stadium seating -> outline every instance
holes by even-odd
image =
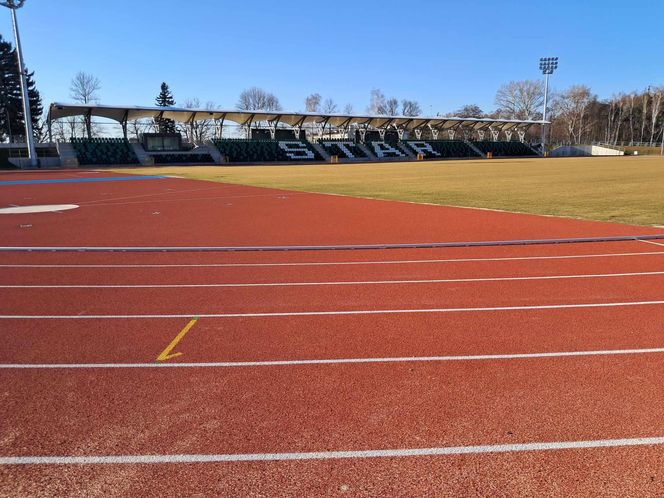
[[[405,142],[408,146],[415,154],[422,153],[425,159],[457,158],[476,157],[481,157],[468,144],[460,140],[409,140]]]
[[[206,164],[214,163],[214,160],[210,154],[206,153],[186,153],[184,154],[166,153],[160,154],[153,154],[152,157],[154,161],[154,164],[170,164],[179,163],[183,164],[194,163],[208,163]]]
[[[138,164],[139,161],[132,147],[127,140],[120,138],[94,138],[90,139],[82,138],[72,138],[71,143],[77,155],[80,165],[100,165],[123,164]]]
[[[330,156],[335,155],[341,158],[353,159],[360,158],[367,158],[366,153],[354,141],[345,139],[320,139],[318,142]]]
[[[526,144],[519,141],[474,141],[471,143],[485,154],[491,152],[494,157],[509,156],[537,156],[537,153]]]
[[[322,161],[323,159],[316,149],[308,142],[304,140],[279,140],[229,139],[215,140],[214,144],[223,156],[227,157],[229,162],[260,162],[283,161]]]

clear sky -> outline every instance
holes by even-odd
[[[28,0],[18,13],[26,63],[33,71],[45,103],[70,100],[68,86],[72,77],[79,69],[94,74],[102,81],[101,104],[152,105],[162,80],[168,82],[178,103],[189,97],[215,102],[219,108],[233,108],[242,89],[256,85],[277,94],[285,110],[303,110],[305,96],[315,92],[334,99],[341,107],[350,102],[356,112],[365,112],[371,88],[381,88],[387,97],[417,99],[425,114],[450,112],[465,104],[476,103],[485,111],[493,110],[496,88],[510,80],[539,78],[538,57],[560,56],[560,65],[551,82],[559,90],[573,84],[588,84],[600,98],[653,85],[664,85],[664,4],[663,0],[481,1],[414,0],[408,1],[338,0],[331,2],[292,0],[197,0],[193,1],[155,0],[128,1]],[[9,10],[1,9],[0,34],[13,41]]]

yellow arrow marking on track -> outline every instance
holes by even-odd
[[[194,325],[195,325],[199,318],[198,317],[194,317],[178,334],[164,350],[160,354],[156,359],[157,362],[161,362],[166,361],[179,356],[184,353],[179,352],[170,354],[177,345]]]

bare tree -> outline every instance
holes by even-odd
[[[324,101],[323,106],[323,113],[328,114],[334,114],[338,112],[338,107],[334,101],[330,98],[329,98]]]
[[[474,104],[463,105],[460,109],[454,111],[453,115],[456,117],[469,118],[480,118],[484,117],[484,113],[478,105]]]
[[[397,98],[393,97],[392,97],[385,102],[385,114],[389,116],[394,116],[398,115],[399,111],[399,102]]]
[[[634,127],[635,101],[637,97],[636,92],[631,92],[628,97],[628,112],[630,132],[630,143],[634,143],[634,131],[635,131]]]
[[[98,103],[99,99],[99,95],[98,93],[101,88],[101,81],[96,77],[80,70],[72,79],[70,85],[70,97],[76,102],[87,104]],[[89,139],[92,135],[92,125],[90,116],[84,116],[84,123],[87,133]]]
[[[354,113],[354,109],[352,104],[349,103],[345,105],[343,109],[343,113],[347,115],[351,115]]]
[[[133,136],[137,141],[140,141],[140,135],[148,131],[153,128],[154,123],[152,121],[148,121],[139,119],[129,120],[127,124],[129,134]]]
[[[201,120],[193,120],[188,124],[182,126],[181,130],[185,135],[189,143],[199,146],[211,139],[214,133],[214,119],[203,119]],[[184,107],[188,109],[201,109],[201,104],[199,98],[189,98],[184,101]],[[213,110],[217,107],[214,102],[208,101],[203,109],[209,110],[209,111]]]
[[[51,126],[51,133],[53,138],[57,141],[66,141],[67,139],[66,128],[65,124],[64,119],[60,119],[52,121]]]
[[[386,99],[384,95],[381,90],[377,89],[372,89],[370,95],[370,103],[367,109],[367,113],[374,115],[386,115]]]
[[[521,81],[512,81],[501,86],[496,94],[495,103],[500,109],[500,114],[505,117],[511,119],[516,119],[531,120],[541,117],[540,109],[542,108],[544,93],[544,85],[542,81],[536,80],[525,80]]]
[[[651,147],[654,143],[655,131],[661,109],[662,101],[664,97],[664,87],[656,87],[651,90],[652,103],[651,106],[651,120],[650,142]]]
[[[648,103],[648,99],[650,88],[648,86],[648,90],[643,93],[641,97],[642,104],[641,111],[641,123],[640,142],[644,142],[646,125],[647,119]]]
[[[236,105],[238,110],[255,110],[280,111],[281,107],[279,100],[275,95],[257,87],[252,87],[241,92],[239,99]]]
[[[33,127],[33,132],[34,138],[37,143],[47,143],[49,139],[48,134],[48,129],[45,117],[42,117]]]
[[[74,101],[82,103],[97,103],[99,100],[98,92],[101,88],[101,81],[96,77],[80,70],[71,81],[70,88],[70,96]]]
[[[605,134],[605,141],[608,143],[617,143],[621,127],[625,118],[625,113],[628,108],[628,97],[623,94],[615,95],[609,100],[608,104]]]
[[[422,114],[422,110],[418,102],[411,100],[404,99],[401,103],[401,110],[402,108],[401,114],[404,116],[419,116]]]
[[[322,97],[317,92],[306,97],[305,102],[305,111],[307,112],[316,113],[320,111],[320,106]]]
[[[565,122],[568,139],[571,143],[580,143],[584,136],[592,126],[592,122],[589,118],[589,107],[596,99],[589,87],[582,85],[574,85],[564,92],[557,96],[554,101],[554,105],[556,109],[555,115]]]

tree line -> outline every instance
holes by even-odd
[[[551,121],[549,142],[563,144],[576,144],[594,142],[602,142],[611,144],[626,143],[656,144],[664,140],[664,86],[653,86],[627,93],[621,92],[601,101],[588,85],[573,85],[563,91],[551,93],[547,109],[547,120]],[[544,84],[540,81],[514,81],[502,86],[497,92],[495,102],[497,109],[489,116],[516,119],[541,119],[544,96]]]
[[[561,144],[576,144],[593,142],[657,144],[664,140],[664,86],[651,86],[643,90],[617,94],[608,99],[600,100],[587,85],[574,85],[560,92],[550,92],[547,108],[547,120],[552,123],[548,131],[549,142]],[[443,115],[449,117],[535,120],[541,120],[544,101],[544,83],[540,80],[523,80],[506,83],[497,90],[494,101],[496,109],[485,113],[477,104],[467,104],[454,111]],[[402,116],[422,116],[422,108],[416,100],[387,98],[380,89],[371,89],[366,113],[371,115]],[[253,87],[242,92],[236,106],[240,110],[257,110],[278,111],[283,110],[277,96],[259,88]],[[331,114],[353,114],[353,106],[347,103],[342,112],[332,98],[323,99],[319,93],[312,93],[304,99],[304,112]],[[537,142],[540,131],[534,128],[530,130],[530,139]]]

